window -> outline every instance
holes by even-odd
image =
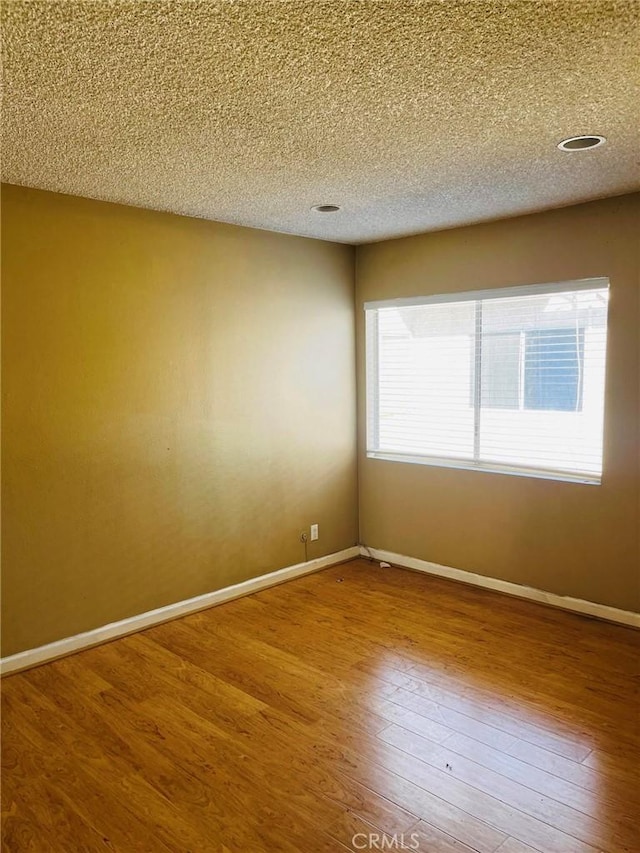
[[[602,460],[608,280],[601,279],[367,303],[365,307],[367,331],[367,454],[372,457],[593,483],[601,482]]]

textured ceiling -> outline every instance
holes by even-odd
[[[640,4],[631,0],[442,0],[438,2],[398,0],[209,0],[205,2],[5,2],[3,9],[4,97],[3,179],[8,182],[320,238],[357,243],[523,213],[629,191],[640,187],[640,78],[638,61]],[[600,150],[565,154],[555,148],[563,137],[585,133],[604,134],[610,141]],[[308,209],[317,203],[338,203],[342,211],[323,215]]]

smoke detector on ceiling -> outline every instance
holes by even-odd
[[[333,204],[317,204],[319,205],[314,205],[310,208],[316,212],[325,213],[332,213],[336,212],[340,210],[340,206]]]
[[[568,138],[562,141],[557,145],[558,149],[567,152],[590,150],[600,147],[606,142],[606,138],[600,135],[582,135]]]

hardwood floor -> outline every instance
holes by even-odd
[[[356,560],[3,680],[3,851],[82,851],[232,851],[236,853],[402,849],[431,853],[595,853],[638,853],[640,800],[640,633],[452,582]]]

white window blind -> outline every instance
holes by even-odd
[[[367,451],[369,456],[411,462],[469,468],[594,483],[601,482],[602,464],[608,280],[601,279],[366,303],[367,355]]]

